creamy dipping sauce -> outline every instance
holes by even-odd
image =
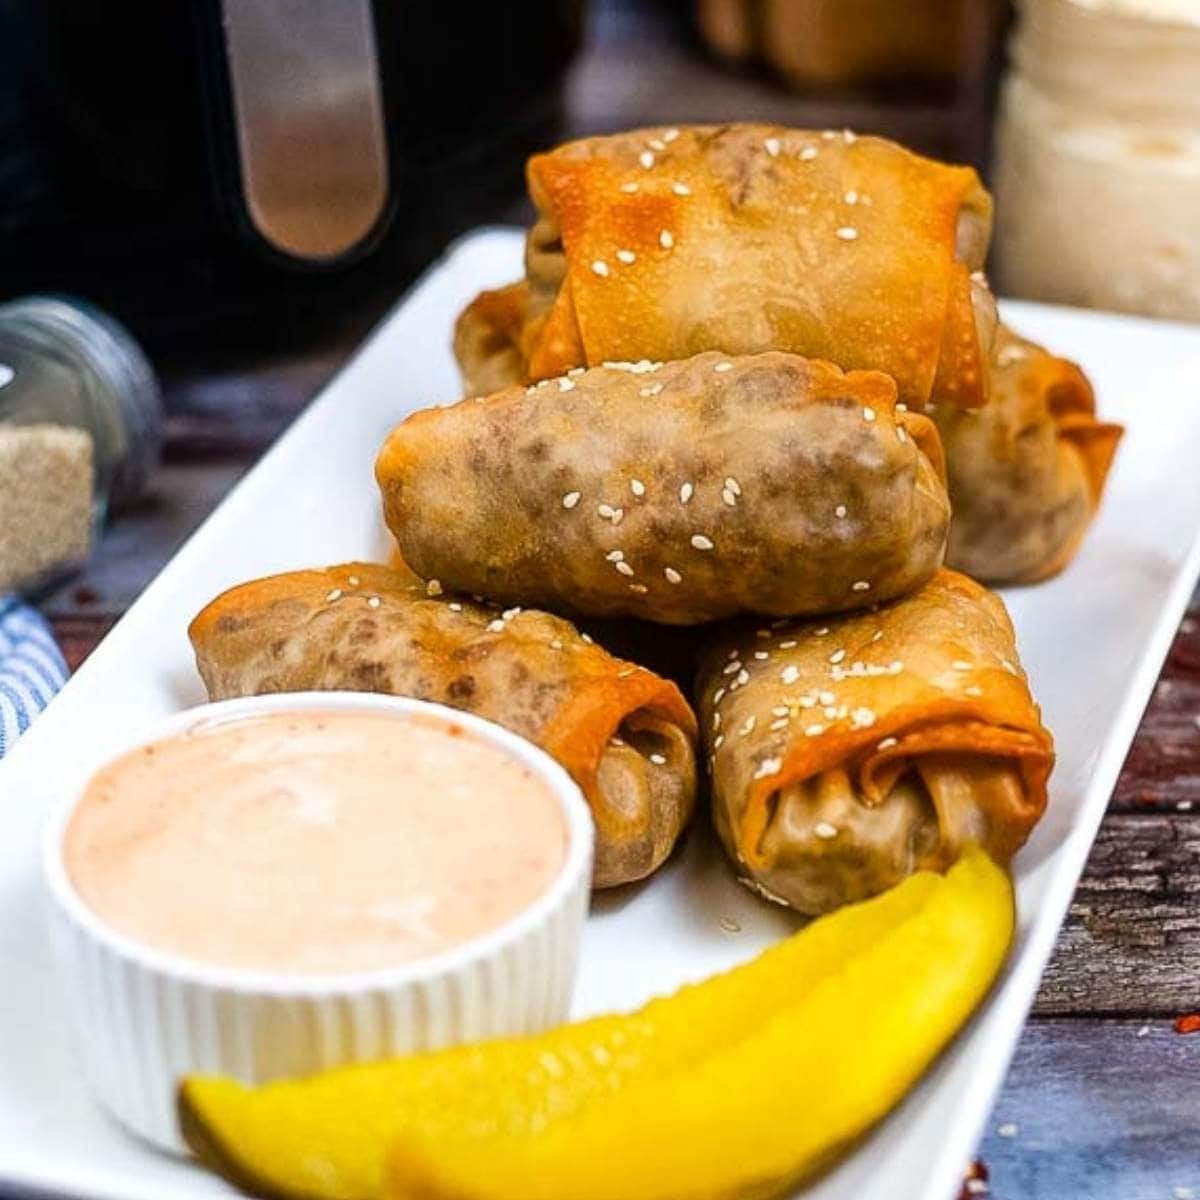
[[[462,726],[414,714],[315,709],[278,712],[214,723],[135,749],[93,776],[67,827],[63,851],[68,878],[89,908],[116,930],[151,947],[212,964],[289,973],[337,973],[390,967],[437,953],[502,925],[544,894],[565,864],[568,834],[565,816],[554,791],[533,770]]]

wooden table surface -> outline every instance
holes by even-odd
[[[1200,1035],[1175,1032],[1175,1019],[1200,1010],[1200,607],[1193,601],[1136,738],[979,1153],[992,1195],[1009,1200],[1200,1200]],[[352,351],[365,324],[332,344],[222,372],[174,367],[163,371],[170,417],[164,463],[143,503],[111,524],[86,574],[50,597],[45,604],[72,667],[78,665],[183,541]],[[596,127],[595,108],[612,104],[611,43],[600,43],[580,60],[572,80],[570,121],[578,129]],[[730,89],[727,77],[714,82],[687,64],[679,87],[646,84],[658,120],[687,120],[710,85]],[[748,84],[757,116],[766,104],[760,85]],[[636,120],[625,85],[620,120]],[[628,61],[612,69],[628,84]],[[963,1194],[983,1193],[979,1183]]]

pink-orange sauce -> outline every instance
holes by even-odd
[[[69,878],[88,907],[114,929],[147,945],[209,964],[292,973],[335,973],[384,968],[437,953],[502,925],[546,892],[565,862],[568,828],[551,786],[507,752],[463,727],[420,715],[329,710],[272,713],[206,725],[134,750],[104,767],[89,783],[67,828],[63,853]]]

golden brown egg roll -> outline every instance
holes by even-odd
[[[986,582],[997,584],[1033,583],[1055,574],[1071,561],[1098,507],[1110,466],[1123,431],[1121,426],[1097,420],[1093,390],[1080,368],[1001,326],[991,370],[993,388],[987,405],[967,412],[952,406],[936,406],[930,413],[939,429],[945,450],[953,515],[947,555],[948,564]]]
[[[664,861],[690,818],[696,793],[695,717],[677,686],[640,667],[613,657],[564,620],[543,612],[513,609],[504,612],[464,598],[439,596],[407,573],[363,562],[319,570],[291,572],[240,585],[215,598],[188,628],[200,672],[212,699],[280,692],[316,690],[368,691],[435,701],[490,719],[539,745],[563,765],[584,791],[597,825],[594,885],[601,888],[645,877]]]
[[[706,350],[745,354],[774,349],[827,359],[847,369],[879,368],[896,378],[901,401],[917,409],[931,399],[970,406],[984,402],[995,311],[981,270],[990,235],[992,201],[973,170],[929,161],[883,139],[758,124],[643,130],[573,142],[529,160],[526,179],[538,216],[526,243],[526,286],[482,295],[460,318],[456,340],[469,391],[478,394],[499,377],[541,379],[611,360],[678,359]]]
[[[609,365],[411,415],[387,439],[375,466],[387,520],[404,559],[419,575],[451,590],[592,616],[630,616],[667,624],[694,624],[748,611],[778,616],[844,610],[905,593],[927,580],[940,564],[949,511],[940,476],[940,446],[928,418],[897,409],[894,382],[880,372],[844,372],[830,364],[779,353],[732,358],[711,352],[678,362]]]
[[[1013,857],[1044,810],[1054,750],[1017,658],[1014,631],[1001,599],[963,575],[944,569],[919,591],[888,605],[821,623],[784,623],[732,630],[713,645],[699,672],[699,714],[710,757],[715,825],[741,877],[767,897],[810,915],[882,892],[918,869],[946,869],[972,839],[1003,864]]]

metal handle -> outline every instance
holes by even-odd
[[[221,0],[222,29],[232,96],[232,109],[246,214],[259,234],[280,253],[316,262],[327,262],[344,256],[374,232],[388,204],[389,176],[383,100],[371,0]]]

